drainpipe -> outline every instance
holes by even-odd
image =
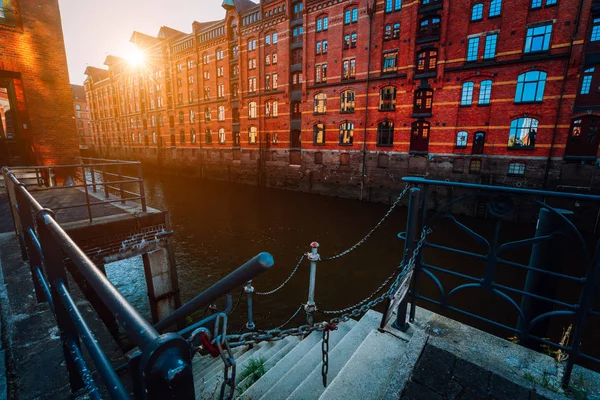
[[[360,201],[364,200],[365,185],[365,181],[367,170],[366,164],[367,152],[367,137],[368,115],[370,77],[371,57],[371,48],[372,32],[373,18],[376,8],[376,1],[374,0],[373,5],[371,10],[368,9],[369,19],[368,53],[367,66],[366,91],[366,102],[364,122],[363,139],[363,147],[362,151],[363,155],[361,178],[361,186]]]
[[[550,168],[552,161],[552,156],[558,132],[558,126],[560,118],[560,114],[564,98],[565,91],[568,72],[572,54],[575,38],[579,31],[583,4],[584,0],[580,0],[578,6],[576,25],[572,36],[569,48],[567,62],[566,60],[562,81],[558,107],[556,115],[554,128],[547,161],[545,169],[543,189],[547,189],[548,185]]]

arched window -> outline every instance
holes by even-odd
[[[219,106],[218,109],[218,121],[224,121],[225,119],[225,107],[223,106]]]
[[[456,147],[459,148],[466,148],[468,143],[468,132],[464,131],[461,131],[457,133],[456,140]]]
[[[402,7],[402,0],[386,0],[385,5],[385,12],[388,13],[400,10]]]
[[[313,144],[316,145],[324,145],[325,143],[325,125],[321,123],[319,123],[313,126]]]
[[[141,132],[138,132],[138,144],[142,144],[143,143],[143,139],[142,134]]]
[[[378,124],[377,146],[393,146],[394,134],[394,123],[390,121],[384,121]]]
[[[78,103],[75,107],[75,108],[77,111],[81,111],[81,107]]]
[[[226,142],[226,138],[225,129],[223,128],[219,128],[218,133],[218,140],[219,144],[225,144]]]
[[[300,119],[301,117],[301,103],[299,102],[292,102],[291,105],[291,119]]]
[[[543,101],[547,73],[540,71],[529,71],[518,76],[515,98],[515,103],[530,102],[539,102]]]
[[[396,88],[393,86],[387,86],[380,89],[380,98],[379,111],[388,111],[396,109]]]
[[[182,129],[180,132],[180,144],[185,144],[185,133]]]
[[[325,114],[326,112],[327,96],[325,93],[318,93],[318,94],[314,96],[314,114]]]
[[[508,147],[514,149],[534,149],[539,123],[538,119],[528,118],[518,118],[511,122],[508,144]]]
[[[440,35],[440,31],[441,19],[436,16],[426,17],[420,20],[418,37],[423,38],[431,37]]]
[[[256,119],[257,117],[257,103],[255,102],[250,102],[248,105],[248,118],[251,119]]]
[[[437,67],[437,57],[438,53],[436,49],[429,49],[421,51],[417,54],[417,73],[426,73],[435,72]]]
[[[463,106],[468,106],[472,105],[473,100],[474,82],[464,82],[462,86],[461,99],[460,105]]]
[[[420,89],[415,91],[414,108],[414,113],[432,113],[433,95],[433,89]]]
[[[502,4],[502,0],[492,0],[490,3],[489,17],[495,17],[500,15],[501,13]]]
[[[430,123],[427,121],[414,121],[411,126],[411,131],[410,152],[423,154],[428,152],[428,144],[430,133]]]
[[[153,144],[157,144],[157,135],[155,131],[153,131],[152,134],[152,142]]]
[[[346,90],[341,93],[340,98],[340,112],[343,113],[352,113],[354,112],[355,104],[355,92],[352,90]]]
[[[484,6],[482,3],[478,3],[473,6],[472,9],[471,17],[471,21],[478,21],[483,19],[483,10]]]
[[[212,144],[212,133],[211,129],[207,128],[205,130],[205,144]]]
[[[190,123],[195,123],[195,111],[190,109],[189,114]]]
[[[341,123],[339,127],[339,144],[342,145],[352,145],[353,143],[354,124],[352,122],[346,121],[342,123]]]
[[[251,126],[249,129],[248,138],[249,144],[256,144],[257,142],[257,129],[255,126]]]
[[[170,136],[170,141],[171,147],[176,147],[176,140],[175,135],[173,132]]]
[[[569,158],[577,160],[582,160],[586,159],[595,161],[600,141],[600,118],[594,115],[588,115],[573,120],[566,147],[565,154],[565,158]]]
[[[197,143],[197,139],[196,132],[194,129],[191,129],[190,134],[190,142],[191,144],[195,144]]]
[[[204,109],[204,116],[205,122],[207,122],[211,121],[211,111],[208,107]]]
[[[481,105],[489,105],[491,101],[492,84],[492,80],[485,80],[481,82],[480,86],[479,99],[478,104]]]

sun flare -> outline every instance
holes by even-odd
[[[129,64],[134,67],[142,65],[145,63],[145,55],[141,50],[136,47],[132,47],[129,52],[126,56],[126,58]]]

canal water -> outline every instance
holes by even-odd
[[[270,252],[275,260],[275,267],[255,279],[254,286],[258,292],[268,291],[280,285],[289,275],[302,255],[310,250],[310,242],[317,241],[320,245],[319,252],[323,258],[342,252],[362,239],[388,211],[389,205],[369,203],[332,197],[189,178],[157,175],[146,175],[145,188],[149,206],[170,211],[173,230],[173,241],[183,303],[192,298],[260,252]],[[319,310],[335,310],[357,303],[373,292],[399,265],[403,252],[403,243],[396,235],[405,230],[407,209],[400,206],[360,248],[339,260],[318,264],[315,298]],[[258,329],[270,329],[287,320],[307,298],[309,263],[304,261],[296,274],[282,290],[270,296],[254,296],[254,318]],[[149,315],[141,258],[106,266],[108,275],[138,309]],[[515,309],[498,298],[476,290],[458,294],[455,299],[459,307],[476,314],[483,315],[511,326],[517,326]],[[427,250],[425,262],[479,277],[484,277],[485,264],[466,257],[442,251]],[[486,249],[477,244],[462,231],[445,222],[436,226],[431,236],[432,242],[484,254]],[[503,223],[499,243],[535,236],[535,225]],[[506,286],[523,289],[525,272],[513,267],[497,267],[495,279]],[[237,288],[233,293],[234,305],[241,297],[241,302],[230,319],[230,331],[237,331],[246,321],[246,299]],[[460,217],[460,221],[490,240],[494,229],[492,221]],[[456,314],[447,315],[507,338],[510,333]],[[439,292],[431,280],[422,276],[420,292],[430,298],[439,299]],[[578,288],[562,284],[560,294],[572,304],[578,302]],[[530,249],[508,253],[505,258],[528,265]],[[448,289],[467,282],[459,278],[439,275]],[[559,336],[567,322],[558,320],[551,328],[554,336]],[[301,312],[287,327],[297,326],[305,322]],[[578,275],[582,269],[570,264],[568,272]],[[439,312],[437,306],[419,302],[423,306]],[[521,298],[512,296],[518,305]],[[560,337],[552,337],[552,341],[560,341]]]

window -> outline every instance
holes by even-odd
[[[212,133],[211,129],[207,128],[206,130],[205,128],[205,143],[208,144],[212,144]]]
[[[456,147],[459,148],[466,148],[468,143],[468,132],[464,131],[461,131],[457,133],[456,140]]]
[[[482,3],[478,3],[473,6],[472,9],[471,17],[471,21],[478,21],[483,19],[483,9],[484,7]]]
[[[510,162],[508,166],[508,175],[519,176],[521,176],[525,174],[525,170],[526,164],[521,162]]]
[[[388,13],[395,11],[401,10],[402,6],[402,0],[386,0],[385,7],[385,11]]]
[[[480,87],[479,99],[478,104],[481,105],[489,105],[491,100],[492,82],[491,80],[486,80],[481,82]]]
[[[180,132],[180,144],[185,144],[185,133],[182,129]]]
[[[180,111],[178,114],[178,120],[180,125],[184,124],[184,115],[183,111]]]
[[[157,135],[155,131],[153,131],[152,134],[152,142],[153,144],[157,144]]]
[[[324,40],[322,41],[317,42],[316,47],[316,53],[317,55],[322,54],[326,54],[328,50],[328,40]],[[293,64],[298,64],[302,62],[302,52],[300,49],[300,51],[296,53],[295,51],[294,56],[294,60]]]
[[[353,57],[353,59],[348,59],[343,61],[343,74],[342,79],[346,80],[350,79],[354,79],[356,74],[356,61]]]
[[[225,129],[223,128],[219,128],[218,133],[218,140],[219,144],[224,144],[226,141]]]
[[[532,9],[541,8],[543,3],[543,0],[532,0],[531,5],[531,7]],[[547,6],[556,5],[558,1],[559,0],[546,0],[545,2],[545,6]]]
[[[548,23],[543,25],[527,28],[527,34],[526,39],[525,48],[524,52],[527,53],[545,51],[549,49],[550,45],[552,29],[552,23]]]
[[[197,143],[197,139],[195,130],[193,129],[191,129],[190,134],[190,142],[191,144],[195,144]]]
[[[478,58],[479,41],[479,37],[474,37],[476,38],[470,38],[468,41],[468,47],[466,60],[469,61],[476,61]]]
[[[352,113],[354,112],[355,104],[355,92],[351,90],[346,90],[341,93],[340,98],[340,112],[343,113]]]
[[[592,82],[593,76],[594,71],[595,73],[595,68],[590,68],[584,71],[584,73],[580,94],[585,95],[590,94],[590,90]]]
[[[219,106],[218,109],[218,121],[224,121],[225,119],[225,107],[223,106]]]
[[[273,90],[279,89],[278,88],[278,77],[277,73],[273,73],[272,76],[272,86]]]
[[[377,146],[393,146],[394,132],[394,123],[389,121],[385,121],[378,124]]]
[[[272,34],[272,42],[273,44],[277,44],[278,42],[278,35],[276,32]]]
[[[256,69],[256,59],[254,58],[252,58],[248,60],[248,69],[251,70]]]
[[[342,145],[351,145],[353,144],[353,140],[354,124],[348,121],[346,121],[341,124],[340,123],[339,132],[339,144]]]
[[[394,53],[388,53],[384,54],[383,63],[383,72],[386,73],[392,72],[396,72],[397,68],[397,59],[398,53],[396,52],[392,52]]]
[[[484,59],[490,59],[495,58],[496,54],[497,42],[498,34],[490,34],[486,36],[486,37],[484,53]]]
[[[479,159],[472,159],[470,162],[469,169],[469,173],[474,174],[480,173],[481,171],[481,160]]]
[[[356,33],[352,33],[344,36],[344,49],[346,49],[355,48],[357,44],[357,35]]]
[[[296,27],[298,28],[294,28],[292,32],[292,42],[298,42],[302,41],[303,29],[303,27]]]
[[[270,35],[266,35],[265,38],[265,43],[267,46],[271,44],[271,37]]]
[[[265,57],[265,65],[268,66],[271,64],[271,58],[270,54],[267,54]]]
[[[600,41],[600,18],[594,18],[591,32],[590,41],[594,42],[595,41]]]
[[[508,144],[509,148],[517,149],[521,148],[528,149],[533,149],[535,146],[535,142],[539,123],[538,120],[531,118],[520,118],[512,121],[511,123]]]
[[[346,25],[352,23],[350,22],[354,23],[358,21],[358,8],[353,8],[355,9],[349,9],[345,11],[344,16],[344,24]]]
[[[413,112],[418,114],[419,113],[431,113],[432,109],[433,97],[433,89],[420,89],[416,91],[415,90],[414,108]]]
[[[216,59],[219,60],[223,60],[224,56],[224,54],[223,50],[219,49],[217,49],[216,54]]]
[[[502,0],[492,0],[490,3],[489,17],[493,17],[500,16],[501,12],[502,4]]]
[[[396,88],[392,86],[387,86],[380,89],[380,98],[379,111],[390,111],[396,109]]]
[[[473,98],[474,84],[473,82],[464,82],[462,88],[461,101],[460,105],[463,106],[468,106],[472,105]]]
[[[195,123],[195,111],[190,109],[189,114],[190,123]],[[152,124],[153,127],[154,125],[154,116],[151,118],[153,119]]]
[[[277,101],[273,101],[271,104],[271,117],[276,118],[274,117],[278,117],[278,103]]]
[[[324,93],[320,93],[314,96],[314,114],[325,114],[326,112],[327,95]]]
[[[249,77],[248,80],[248,90],[251,94],[252,93],[256,92],[257,89],[256,84],[256,77]]]
[[[324,145],[325,143],[325,125],[321,123],[319,123],[313,126],[313,145]]]
[[[318,83],[323,83],[327,81],[327,64],[320,64],[315,66],[315,82]]]
[[[257,103],[255,102],[250,102],[248,105],[248,118],[251,119],[256,119],[257,117]]]
[[[257,142],[257,128],[254,126],[253,126],[249,128],[248,135],[248,140],[249,144],[256,144]]]
[[[529,72],[519,75],[517,83],[515,99],[515,103],[532,102],[539,102],[543,101],[547,73],[539,71],[529,71]]]
[[[271,90],[271,75],[269,74],[268,73],[265,77],[265,90],[267,91]]]
[[[437,65],[437,50],[433,49],[428,50],[424,50],[418,53],[417,58],[417,73],[424,73],[435,72]]]
[[[480,132],[475,132],[472,150],[472,154],[484,154],[485,140],[486,135],[485,132],[479,131]]]
[[[327,16],[317,19],[316,24],[316,30],[317,32],[326,31],[328,30],[328,17]]]
[[[272,56],[272,62],[274,65],[277,64],[277,53],[273,53]]]
[[[248,51],[252,51],[256,50],[257,46],[257,40],[255,39],[250,39],[249,41],[248,39],[247,45]]]
[[[211,112],[210,108],[205,108],[204,113],[205,118],[205,122],[207,122],[211,121]]]
[[[421,38],[425,38],[429,37],[438,36],[440,33],[441,18],[437,17],[429,17],[422,19],[419,25],[419,29],[418,36]]]
[[[410,152],[415,153],[428,153],[428,143],[430,131],[430,123],[427,121],[416,121],[411,124],[411,129]]]

